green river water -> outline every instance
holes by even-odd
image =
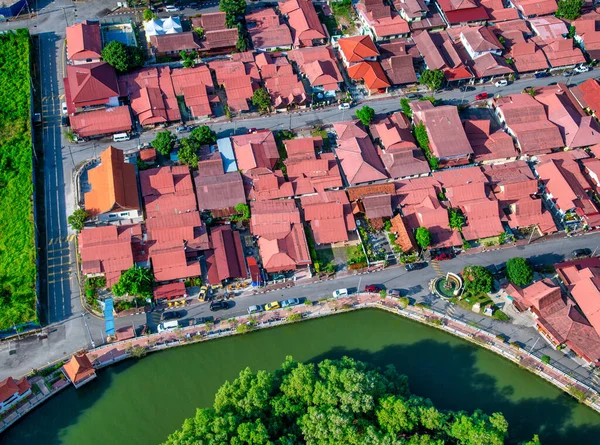
[[[499,356],[432,328],[374,309],[369,309],[184,347],[153,354],[139,361],[131,360],[101,371],[97,379],[80,389],[69,388],[24,418],[0,437],[0,444],[72,445],[159,444],[199,407],[209,406],[218,387],[227,379],[232,379],[246,366],[256,369],[275,369],[288,354],[300,361],[316,361],[348,355],[379,366],[394,364],[399,372],[408,375],[412,392],[431,398],[439,408],[473,410],[479,407],[487,412],[502,411],[510,423],[510,442],[529,439],[535,432],[539,433],[543,444],[600,444],[600,415],[580,404],[551,385]]]

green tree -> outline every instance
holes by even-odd
[[[482,266],[477,266],[469,265],[463,269],[462,274],[464,282],[464,287],[465,291],[474,296],[484,293],[488,293],[492,290],[493,282],[493,275],[488,269]]]
[[[79,231],[83,230],[85,222],[89,216],[87,212],[83,209],[76,209],[73,214],[68,217],[68,223],[74,230]]]
[[[112,288],[113,294],[118,297],[125,295],[138,296],[145,298],[151,298],[153,294],[154,276],[151,269],[134,266],[123,273],[117,282]]]
[[[382,371],[347,357],[337,360],[327,360],[317,363],[296,363],[289,356],[281,367],[273,372],[259,371],[254,373],[248,368],[244,369],[235,380],[225,382],[218,390],[212,407],[197,410],[195,416],[185,420],[181,428],[168,437],[165,445],[205,444],[259,445],[324,444],[364,445],[428,445],[457,444],[474,445],[501,444],[507,435],[508,424],[500,412],[489,416],[477,410],[471,415],[464,412],[440,411],[427,399],[410,394],[406,377],[398,374],[392,366]]]
[[[460,209],[456,208],[448,208],[449,218],[449,228],[460,231],[465,224],[465,218]]]
[[[149,21],[154,19],[158,17],[153,13],[153,11],[149,9],[145,9],[143,13],[143,20],[145,21]]]
[[[107,44],[102,51],[102,59],[115,68],[119,72],[126,72],[142,66],[144,63],[144,57],[143,50],[137,47],[126,45],[119,41],[115,40]]]
[[[201,27],[196,27],[195,29],[194,27],[194,32],[198,35],[200,39],[204,38],[205,34],[205,30]]]
[[[186,68],[190,68],[195,66],[195,60],[197,56],[196,52],[194,51],[180,51],[180,58],[181,58],[183,62],[183,66]]]
[[[193,169],[197,169],[199,160],[198,151],[198,147],[197,143],[189,138],[185,138],[180,140],[180,146],[178,152],[178,157],[180,162],[187,165]]]
[[[201,145],[208,145],[216,143],[217,138],[216,134],[209,126],[204,125],[199,127],[194,128],[190,134],[190,138],[195,140]]]
[[[271,108],[271,98],[269,94],[265,88],[258,88],[253,94],[252,100],[252,104],[258,108],[260,113],[263,114],[270,112]]]
[[[524,286],[528,284],[532,281],[533,277],[533,269],[531,265],[528,260],[520,257],[516,257],[508,260],[506,264],[506,271],[507,277],[510,282],[518,286]]]
[[[444,73],[440,70],[426,70],[422,72],[419,81],[420,84],[425,85],[431,89],[431,90],[436,91],[440,89],[445,78]]]
[[[163,155],[167,155],[174,149],[177,137],[168,130],[164,130],[157,133],[152,145],[157,151]]]
[[[439,161],[432,153],[429,144],[429,140],[427,132],[425,125],[422,122],[414,127],[413,132],[418,145],[422,150],[425,156],[429,163],[431,169],[436,170],[439,166]]]
[[[418,227],[416,230],[415,234],[415,238],[418,245],[423,249],[424,249],[430,246],[432,241],[432,237],[430,232],[428,228],[422,227]]]
[[[228,28],[234,27],[237,21],[237,17],[244,15],[246,8],[246,0],[221,0],[219,6],[219,10],[226,13],[226,19]]]
[[[368,126],[372,121],[375,115],[375,114],[374,110],[370,107],[365,105],[360,109],[356,111],[356,115],[363,125]]]
[[[400,103],[402,111],[407,117],[412,118],[412,113],[413,115],[412,109],[411,109],[409,104],[410,104],[409,100],[406,98],[402,98],[400,101]]]
[[[576,34],[576,27],[572,25],[570,25],[568,29],[567,39],[568,38],[574,38]]]
[[[244,203],[240,203],[235,206],[236,214],[231,217],[232,222],[233,221],[248,221],[250,218],[250,209],[248,205]]]
[[[581,16],[581,11],[584,4],[584,0],[559,0],[557,12],[555,13],[556,17],[562,18],[570,21],[575,20]]]

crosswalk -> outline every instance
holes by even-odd
[[[434,260],[433,259],[430,263],[435,272],[440,276],[444,276],[446,274],[444,274],[438,261]]]
[[[456,305],[450,303],[446,306],[445,311],[446,315],[447,315],[450,317],[454,317],[456,310]]]
[[[73,234],[63,237],[50,238],[48,242],[48,246],[59,245],[65,243],[69,243],[74,241],[75,240],[77,235]]]
[[[55,100],[62,100],[65,98],[65,94],[59,94],[61,95],[51,96],[43,96],[42,99],[42,103],[49,102],[51,102]]]

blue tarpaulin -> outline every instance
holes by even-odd
[[[112,298],[107,298],[105,301],[104,313],[106,326],[106,335],[108,336],[115,335],[115,328],[113,310],[113,302]]]

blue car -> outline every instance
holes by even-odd
[[[550,77],[551,75],[550,73],[546,72],[539,72],[534,74],[535,78],[541,78]]]

